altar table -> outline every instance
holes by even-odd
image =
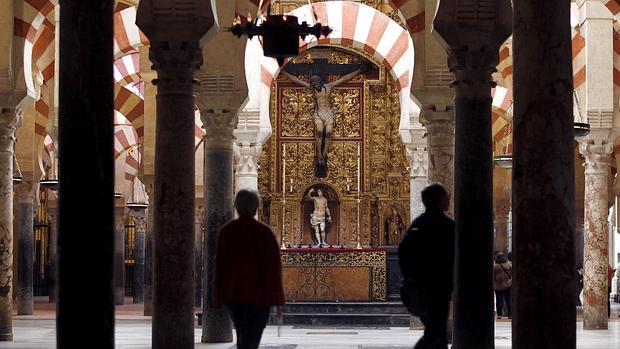
[[[286,301],[291,302],[353,302],[386,301],[387,279],[387,250],[375,248],[359,249],[324,248],[290,248],[282,250],[283,281]]]

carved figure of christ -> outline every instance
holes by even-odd
[[[350,80],[363,72],[362,67],[350,73],[331,83],[324,83],[322,78],[317,75],[310,76],[310,82],[306,82],[289,73],[284,70],[281,71],[282,74],[295,83],[311,90],[313,96],[315,101],[315,111],[314,115],[317,164],[321,166],[325,166],[335,120],[336,110],[331,102],[331,95],[333,88]]]

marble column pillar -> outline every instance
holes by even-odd
[[[410,169],[410,221],[424,212],[425,210],[424,206],[421,200],[421,192],[427,185],[428,152],[426,147],[420,144],[419,146],[407,147],[407,153]]]
[[[205,220],[204,263],[203,286],[204,290],[203,307],[203,329],[201,341],[205,343],[232,342],[232,325],[227,311],[223,308],[217,308],[212,305],[213,291],[214,259],[215,255],[217,238],[220,227],[233,218],[233,189],[232,185],[233,173],[233,131],[237,124],[237,118],[235,112],[231,110],[201,110],[201,116],[206,132],[204,170]]]
[[[454,191],[454,166],[455,144],[455,131],[454,114],[452,110],[438,111],[434,111],[424,110],[420,120],[427,129],[427,183],[433,183],[438,182],[444,185],[448,192],[452,195]],[[451,199],[449,214],[452,215],[454,205]]]
[[[573,105],[573,80],[570,23],[570,2],[558,1],[514,0],[513,52],[514,67],[513,162],[512,201],[513,223],[512,349],[534,349],[553,348],[574,349],[576,345],[576,305],[575,270],[575,208]]]
[[[204,198],[198,198],[197,196],[196,201],[195,224],[195,265],[196,271],[195,276],[194,299],[194,307],[201,307],[202,303],[202,281],[203,271],[202,273],[203,266],[204,226],[204,207],[203,209]]]
[[[511,207],[509,202],[501,201],[495,203],[494,212],[495,240],[494,247],[495,251],[500,251],[504,253],[504,254],[508,252],[509,246],[508,238],[509,222],[509,216]]]
[[[261,152],[261,146],[247,142],[243,142],[234,144],[235,170],[235,193],[242,189],[252,190],[258,192],[258,158]]]
[[[84,347],[85,342],[92,349],[114,348],[113,264],[114,252],[114,171],[113,106],[114,94],[113,71],[113,16],[114,0],[91,1],[73,0],[61,0],[62,12],[60,19],[60,67],[58,72],[60,116],[59,121],[59,152],[62,156],[59,163],[58,232],[58,250],[59,254],[57,320],[57,348],[62,349]]]
[[[153,208],[154,193],[153,176],[145,176],[144,182],[146,191],[148,198],[149,206],[146,211],[146,215],[147,221],[145,235],[145,253],[144,276],[144,316],[153,316],[153,245],[154,223],[154,206]]]
[[[493,275],[492,264],[493,242],[493,231],[492,110],[491,88],[495,86],[491,76],[499,60],[499,47],[511,34],[511,9],[509,1],[489,2],[489,7],[483,7],[476,3],[463,3],[441,0],[433,23],[435,36],[439,38],[448,53],[448,67],[456,75],[452,85],[455,90],[454,102],[455,110],[454,210],[456,229],[455,278],[453,320],[453,349],[494,349]]]
[[[195,235],[194,231],[195,179],[194,140],[194,72],[202,63],[202,55],[197,42],[187,42],[180,46],[157,45],[151,46],[150,57],[159,76],[154,82],[158,86],[154,189],[154,225],[153,248],[154,262],[152,343],[154,349],[173,348],[194,348],[194,280],[195,266],[194,253]]]
[[[126,216],[125,197],[115,197],[114,226],[114,305],[123,305],[125,296],[125,282],[131,282],[131,280],[125,280],[125,234]]]
[[[13,258],[13,165],[15,134],[16,128],[22,117],[21,112],[17,109],[0,106],[0,292],[0,341],[12,341],[13,337],[12,330],[12,326]]]
[[[56,303],[58,300],[58,226],[58,219],[57,200],[50,200],[50,196],[49,194],[46,201],[47,209],[47,215],[49,223],[49,232],[50,236],[49,243],[49,279],[48,283],[49,303]],[[39,222],[43,224],[47,222]],[[51,194],[51,191],[47,192]]]
[[[580,143],[580,151],[586,158],[585,167],[585,223],[584,246],[584,286],[583,323],[584,329],[608,329],[607,303],[608,299],[608,205],[608,176],[611,159],[611,145],[605,141],[590,140]]]
[[[135,233],[134,256],[134,262],[133,281],[133,303],[144,303],[144,278],[145,256],[145,250],[146,218],[145,211],[135,211],[131,213],[135,223]]]
[[[34,250],[33,215],[35,195],[37,188],[37,183],[30,181],[24,181],[19,185],[17,189],[19,211],[19,253],[18,259],[19,263],[18,270],[17,305],[17,315],[33,315],[33,268],[34,262],[33,258]]]

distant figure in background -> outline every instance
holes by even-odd
[[[215,260],[214,293],[214,302],[216,306],[225,305],[229,311],[234,324],[237,335],[237,349],[254,349],[258,348],[263,331],[268,321],[270,306],[277,306],[277,318],[282,319],[282,306],[284,302],[284,295],[282,283],[282,270],[279,246],[270,228],[254,219],[258,206],[258,197],[256,193],[246,190],[241,190],[236,194],[235,205],[239,218],[228,223],[220,230]]]
[[[609,318],[611,314],[611,310],[610,295],[612,290],[611,285],[614,273],[615,273],[616,269],[613,269],[611,265],[609,263],[608,266],[608,294],[607,298],[608,310],[608,316]]]
[[[496,303],[497,319],[500,319],[504,315],[511,319],[511,304],[512,266],[511,262],[507,260],[506,256],[500,251],[496,256],[494,266],[494,286],[496,298]],[[503,307],[505,303],[507,312],[503,315]]]
[[[446,216],[445,212],[449,209],[450,197],[446,189],[439,183],[434,183],[426,187],[421,194],[422,201],[426,209],[424,213],[415,218],[398,248],[399,263],[403,277],[403,285],[401,289],[401,297],[410,312],[414,315],[419,316],[425,328],[423,337],[416,343],[414,349],[447,349],[447,322],[449,310],[449,304],[453,288],[453,271],[455,247],[455,225],[453,220]]]
[[[391,206],[391,213],[385,220],[384,225],[384,229],[385,245],[391,245],[400,242],[402,231],[404,228],[404,224],[402,219],[395,206]]]

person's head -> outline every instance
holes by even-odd
[[[317,196],[321,197],[323,196],[323,192],[322,189],[318,188],[317,191]]]
[[[234,204],[237,212],[240,217],[246,216],[252,217],[256,214],[259,202],[258,196],[256,192],[242,189],[236,195]]]
[[[321,90],[322,86],[323,86],[323,81],[321,77],[317,75],[312,75],[309,80],[311,86],[316,90]]]
[[[432,183],[422,190],[421,194],[421,198],[424,205],[427,210],[439,209],[445,212],[449,209],[449,202],[450,198],[449,194],[443,185],[439,183]]]
[[[507,262],[507,258],[506,257],[502,252],[498,252],[495,258],[496,263],[500,264],[503,263]]]
[[[392,214],[394,215],[398,214],[398,212],[395,206],[392,206],[391,209]]]

